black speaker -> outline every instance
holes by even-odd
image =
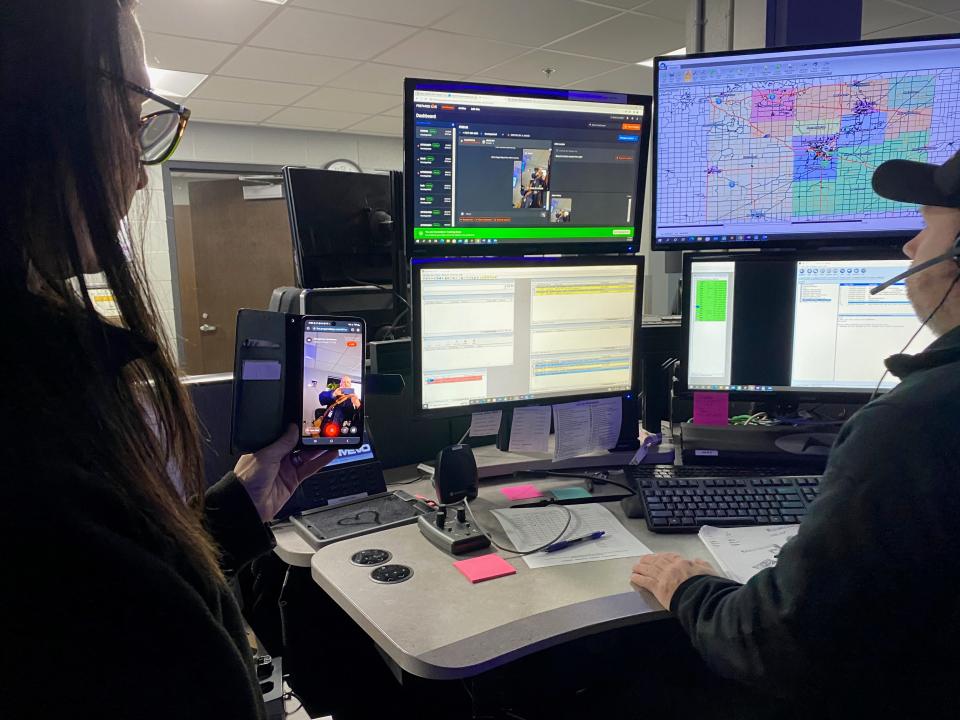
[[[476,462],[470,446],[465,444],[457,444],[445,448],[438,453],[433,480],[434,486],[439,503],[443,505],[457,503],[465,499],[473,499],[477,497],[479,480]]]

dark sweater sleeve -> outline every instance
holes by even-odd
[[[893,406],[877,404],[861,411],[844,429],[821,484],[821,496],[812,505],[797,535],[783,547],[776,566],[760,572],[743,586],[722,578],[702,576],[684,582],[671,599],[671,609],[709,665],[718,673],[787,697],[869,676],[872,663],[898,656],[917,651],[919,637],[930,634],[926,618],[942,609],[922,589],[937,587],[936,568],[952,561],[947,555],[950,511],[938,506],[939,479],[956,477],[954,462],[938,448],[939,440],[924,433],[903,439],[904,417]]]
[[[260,517],[251,498],[234,473],[230,472],[206,491],[204,519],[208,529],[221,551],[221,565],[226,575],[232,576],[253,560],[271,550],[275,545],[275,537]]]

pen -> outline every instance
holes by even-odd
[[[570,546],[586,541],[598,539],[605,535],[605,531],[601,530],[580,537],[567,540],[563,540],[553,543],[543,550],[548,553],[564,549]]]

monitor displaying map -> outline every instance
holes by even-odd
[[[923,226],[918,207],[882,199],[871,190],[871,173],[884,161],[897,158],[941,164],[960,149],[960,37],[863,43],[841,46],[657,58],[655,76],[654,154],[654,248],[661,249],[872,244],[901,241]]]

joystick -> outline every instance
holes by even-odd
[[[466,510],[462,505],[456,508],[456,520],[447,521],[446,506],[442,506],[433,515],[423,515],[418,518],[418,524],[422,534],[439,548],[452,555],[460,555],[476,550],[485,548],[490,545],[490,540],[472,523],[467,520]]]

